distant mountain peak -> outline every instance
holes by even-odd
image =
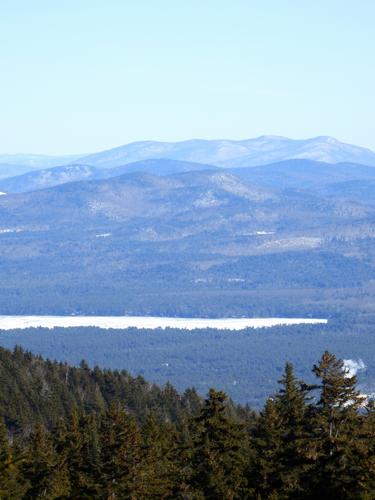
[[[256,140],[261,141],[259,140],[270,141],[292,141],[294,140],[287,137],[278,135],[263,135],[253,139],[247,139],[247,141],[251,141]]]
[[[331,136],[319,136],[307,139],[296,140],[281,136],[273,135],[264,135],[256,138],[241,140],[230,140],[226,139],[216,140],[193,139],[177,142],[142,141],[128,144],[106,151],[91,155],[81,159],[83,163],[103,168],[111,168],[138,161],[158,158],[193,162],[230,168],[234,167],[255,166],[286,160],[302,158],[329,163],[336,163],[347,162],[375,166],[375,152],[362,147],[344,143]]]
[[[51,157],[40,155],[0,155],[0,179],[57,166],[65,166],[65,174],[74,172],[74,168],[87,168],[92,167],[104,173],[98,177],[108,176],[103,172],[108,169],[121,168],[124,174],[128,170],[125,165],[132,165],[129,170],[138,170],[142,167],[146,171],[164,175],[180,171],[197,170],[219,167],[230,168],[251,167],[295,159],[312,160],[329,164],[348,163],[375,166],[375,152],[370,149],[342,142],[331,136],[322,135],[310,138],[297,140],[277,135],[262,135],[255,138],[238,140],[222,139],[214,140],[193,138],[177,142],[166,142],[149,140],[130,143],[83,157],[72,156],[58,157]]]

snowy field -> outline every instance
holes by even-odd
[[[125,329],[131,327],[146,329],[164,328],[174,328],[192,330],[206,328],[212,328],[222,330],[241,330],[247,328],[258,328],[282,325],[319,324],[327,324],[327,319],[295,318],[231,318],[215,319],[193,318],[179,318],[138,316],[0,316],[0,330],[23,329],[34,327],[43,327],[47,328],[62,327],[81,327],[86,326],[97,327],[105,329]]]

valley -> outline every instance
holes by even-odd
[[[0,181],[0,189],[8,194],[0,197],[0,345],[11,347],[18,343],[39,354],[76,364],[83,358],[109,368],[125,368],[163,385],[169,380],[183,391],[190,380],[203,394],[211,384],[223,388],[236,400],[259,407],[274,388],[268,381],[277,379],[277,370],[291,358],[297,367],[308,366],[326,347],[346,359],[362,359],[367,368],[361,372],[363,390],[374,391],[372,322],[375,314],[375,167],[353,163],[346,147],[325,141],[342,152],[330,158],[331,163],[302,158],[282,159],[285,152],[271,164],[236,168],[220,164],[208,165],[209,155],[184,153],[177,159],[147,158],[155,146],[138,144],[86,159],[75,164],[41,169]],[[254,366],[258,366],[255,385],[244,380],[251,380]],[[341,154],[352,161],[333,163]],[[219,155],[216,142],[209,147]],[[196,148],[195,141],[185,147]],[[321,139],[304,146],[320,143]]]

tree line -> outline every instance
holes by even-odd
[[[180,395],[170,386],[159,388],[123,372],[102,371],[98,367],[91,370],[84,362],[77,368],[43,359],[17,348],[12,352],[0,349],[0,409],[4,422],[0,427],[0,498],[99,499],[312,499],[320,498],[373,499],[375,494],[375,405],[356,389],[356,377],[347,372],[342,361],[327,351],[313,368],[316,384],[306,384],[295,376],[292,364],[287,363],[277,393],[268,398],[262,411],[257,413],[248,408],[234,405],[223,392],[212,389],[204,401],[192,390]]]

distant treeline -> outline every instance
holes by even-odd
[[[0,309],[3,314],[36,314],[143,315],[197,317],[227,317],[248,315],[257,316],[324,316],[335,314],[375,312],[374,292],[370,281],[375,279],[375,267],[371,263],[375,258],[372,239],[360,240],[361,252],[367,256],[363,259],[339,255],[333,242],[334,251],[317,251],[285,252],[250,256],[228,257],[214,256],[220,263],[203,270],[205,257],[197,257],[198,248],[204,248],[205,242],[198,242],[191,251],[182,252],[168,247],[160,253],[160,248],[145,243],[141,250],[127,242],[105,251],[97,248],[94,257],[92,245],[87,247],[92,235],[78,229],[77,241],[72,243],[70,234],[48,234],[48,240],[40,242],[40,233],[13,233],[2,235],[0,250],[4,255],[0,264]],[[113,261],[113,255],[121,255],[128,262],[124,270],[118,260]],[[358,251],[354,245],[346,252],[355,255]],[[60,249],[61,240],[65,243]]]
[[[200,394],[206,394],[211,386],[225,392],[238,403],[249,404],[252,408],[261,409],[269,395],[277,389],[277,380],[286,362],[292,360],[297,376],[310,383],[315,379],[310,368],[326,349],[340,358],[363,362],[365,368],[358,373],[359,388],[364,392],[375,393],[375,347],[373,327],[375,316],[347,316],[343,318],[329,319],[328,325],[310,325],[280,326],[263,329],[250,329],[236,332],[223,330],[203,329],[188,331],[176,329],[145,329],[107,330],[91,327],[46,329],[36,328],[0,331],[0,346],[12,350],[17,344],[45,358],[54,359],[76,366],[84,359],[91,368],[97,365],[103,368],[121,371],[124,367],[130,374],[143,376],[147,381],[163,385],[169,380],[177,390],[182,392],[188,387],[194,386]]]
[[[281,377],[279,391],[268,399],[260,414],[231,403],[225,394],[211,389],[206,400],[202,400],[193,389],[179,395],[170,384],[162,389],[122,372],[89,368],[84,361],[78,369],[66,364],[48,361],[17,348],[12,352],[0,348],[0,412],[4,422],[0,427],[0,498],[9,499],[69,499],[273,499],[372,499],[375,491],[375,406],[356,391],[356,378],[347,373],[342,361],[326,351],[313,369],[317,384],[309,385],[295,378],[292,364],[287,363]]]

